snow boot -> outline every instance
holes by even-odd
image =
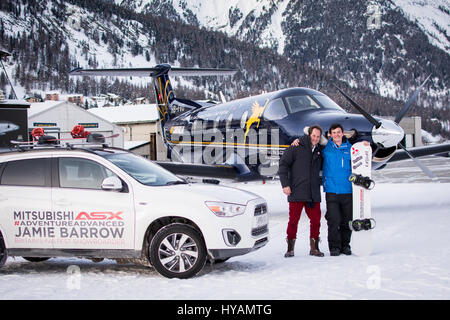
[[[330,251],[330,256],[339,256],[341,252],[340,248],[331,248]]]
[[[289,257],[293,257],[294,255],[294,251],[295,243],[296,239],[286,239],[288,247],[287,251],[284,256],[284,257],[288,258]]]
[[[325,255],[319,249],[319,244],[320,238],[310,238],[310,252],[309,254],[313,256],[323,257]]]
[[[350,246],[344,246],[342,250],[341,249],[341,253],[345,254],[346,255],[350,255],[352,254]]]

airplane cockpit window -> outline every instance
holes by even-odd
[[[287,112],[283,102],[281,98],[279,98],[271,101],[265,109],[263,115],[264,119],[269,120],[279,120],[287,116]]]
[[[319,103],[323,108],[329,109],[333,109],[337,110],[344,111],[342,108],[326,95],[320,95],[316,94],[318,95],[313,95],[313,96]]]
[[[288,108],[290,112],[291,113],[295,113],[301,111],[313,109],[319,109],[320,107],[310,96],[306,95],[300,95],[298,96],[293,96],[287,97],[285,98],[287,103]]]

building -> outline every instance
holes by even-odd
[[[46,133],[61,139],[72,138],[70,133],[75,125],[83,125],[86,130],[95,133],[101,133],[106,137],[116,134],[120,135],[115,138],[110,138],[105,141],[111,146],[123,148],[124,144],[124,133],[121,127],[112,123],[107,120],[87,111],[83,108],[67,101],[47,101],[40,103],[32,103],[28,111],[28,128],[29,134],[35,127],[43,127]]]
[[[406,147],[414,147],[421,146],[423,145],[422,140],[422,136],[421,117],[417,116],[412,116],[414,117],[408,117],[404,118],[400,121],[400,125],[403,129],[405,132],[405,143]]]
[[[148,104],[149,102],[147,98],[143,97],[138,97],[140,98],[136,98],[135,101],[135,102],[137,105],[142,104]]]
[[[98,96],[94,96],[91,98],[94,103],[95,106],[99,108],[106,107],[118,106],[122,103],[122,99],[120,96],[110,93],[106,94],[101,94]]]
[[[404,130],[405,136],[403,143],[404,146],[408,148],[421,146],[423,145],[422,141],[421,122],[421,117],[415,116],[410,117],[405,117],[399,122],[400,127]],[[394,120],[394,117],[381,117],[387,119]]]
[[[30,103],[42,102],[42,98],[41,98],[34,96],[28,96],[30,97],[26,97],[24,100]]]
[[[45,100],[58,101],[59,101],[59,99],[60,93],[57,91],[50,91],[52,92],[48,92],[47,91]]]
[[[125,105],[116,107],[104,108],[93,108],[88,111],[123,128],[125,144],[129,150],[133,150],[138,147],[140,148],[138,153],[152,160],[166,160],[166,151],[160,131],[159,115],[155,104],[141,104],[139,105]]]
[[[74,94],[70,95],[67,95],[66,100],[74,104],[76,104],[80,106],[84,103],[83,96],[82,94]]]
[[[142,156],[149,159],[152,152],[152,146],[150,141],[124,141],[124,148],[134,153]]]

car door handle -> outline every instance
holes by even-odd
[[[58,199],[60,200],[56,200],[55,203],[56,205],[63,206],[67,206],[72,204],[69,200],[65,199]]]
[[[2,195],[0,195],[0,201],[4,201],[8,200],[8,198]]]

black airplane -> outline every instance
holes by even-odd
[[[337,88],[350,103],[361,114],[352,114],[345,111],[324,93],[308,88],[291,88],[221,103],[211,101],[201,102],[175,97],[168,73],[174,76],[221,76],[233,75],[237,70],[226,69],[176,68],[166,64],[161,64],[151,68],[107,69],[74,69],[68,74],[79,76],[141,76],[153,78],[163,140],[168,150],[168,157],[172,162],[157,162],[175,174],[244,180],[262,179],[277,176],[278,162],[283,151],[288,148],[294,139],[304,134],[306,128],[314,124],[321,125],[325,133],[332,123],[340,123],[344,129],[344,133],[351,143],[365,140],[370,142],[373,151],[372,168],[379,169],[385,166],[388,161],[396,161],[411,158],[431,178],[435,178],[434,174],[414,157],[449,152],[450,144],[444,144],[415,148],[408,151],[403,144],[404,132],[398,124],[411,107],[428,78],[419,86],[393,121],[372,116],[341,90]]]

